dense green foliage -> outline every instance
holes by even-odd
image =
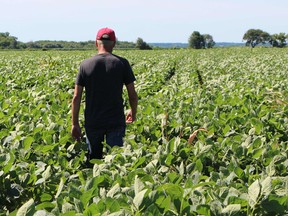
[[[212,36],[208,34],[201,35],[200,32],[196,31],[194,31],[190,36],[188,40],[188,44],[190,48],[198,49],[207,48],[212,48],[216,43],[214,41]]]
[[[17,43],[17,38],[13,36],[9,35],[11,34],[7,32],[5,33],[0,33],[0,48],[9,49],[14,49],[18,48]]]
[[[141,38],[137,38],[136,43],[136,48],[142,50],[151,50],[152,48]]]
[[[0,214],[23,215],[101,215],[280,215],[287,214],[288,198],[288,82],[287,78],[288,64],[288,54],[286,49],[271,49],[224,48],[200,50],[115,51],[130,60],[137,79],[136,86],[139,96],[139,106],[138,119],[134,124],[128,125],[124,148],[106,148],[106,157],[102,160],[94,160],[94,169],[85,168],[85,140],[76,144],[70,137],[71,114],[70,112],[75,78],[80,62],[95,53],[90,51],[56,52],[22,51],[0,52],[0,168]],[[191,145],[187,141],[192,132],[204,127],[207,131],[199,131]],[[126,92],[124,104],[128,104]]]
[[[199,49],[205,48],[205,43],[204,36],[199,33],[201,32],[195,31],[191,34],[191,35],[188,40],[188,43],[190,48]]]
[[[277,47],[282,48],[286,46],[286,42],[288,38],[288,34],[282,33],[270,35],[270,34],[260,29],[250,29],[244,34],[243,39],[245,42],[246,40],[246,46],[249,46],[253,48],[259,44],[265,44],[269,43],[273,46],[271,47]]]
[[[216,44],[215,41],[214,41],[212,36],[208,34],[204,34],[203,37],[204,37],[205,45],[206,48],[213,48],[215,45]]]
[[[286,46],[287,44],[287,42],[286,42],[288,39],[288,34],[286,34],[282,32],[282,33],[277,34],[273,34],[271,37],[270,44],[274,47],[278,47],[282,48]]]

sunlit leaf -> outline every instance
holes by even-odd
[[[241,205],[239,204],[231,204],[222,209],[222,213],[224,214],[228,214],[230,215],[236,212],[239,212],[241,209]]]
[[[260,194],[260,188],[261,190],[259,180],[254,181],[251,185],[250,185],[248,189],[249,201],[250,206],[254,207],[258,202],[258,198]]]
[[[33,199],[30,199],[30,200],[26,202],[26,203],[21,206],[17,212],[16,216],[33,216],[33,215],[35,212],[35,204]]]
[[[145,194],[146,193],[148,189],[145,189],[141,191],[137,194],[135,196],[133,200],[133,202],[136,208],[139,209],[139,208],[143,201]]]

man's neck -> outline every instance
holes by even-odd
[[[106,54],[110,53],[111,54],[113,50],[114,49],[108,49],[103,46],[98,46],[98,54]]]
[[[109,52],[105,50],[100,50],[102,51],[98,50],[98,54],[111,54],[113,52]]]

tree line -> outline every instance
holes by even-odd
[[[20,41],[18,41],[18,38],[14,36],[10,35],[9,31],[4,33],[0,33],[0,49],[44,49],[42,50],[49,49],[95,49],[95,41],[90,40],[88,41],[83,42],[65,41],[55,41],[45,40],[33,41],[25,43]],[[137,38],[136,42],[118,41],[117,39],[115,48],[122,49],[153,49],[141,38]]]
[[[20,41],[19,42],[17,37],[13,36],[8,32],[0,33],[0,49],[59,49],[95,49],[95,41],[76,42],[72,41],[55,41],[45,40],[33,41],[25,43]],[[282,32],[277,34],[270,34],[260,29],[249,29],[243,36],[243,41],[245,41],[246,46],[254,47],[260,44],[269,44],[273,47],[277,47],[282,48],[287,45],[288,38],[288,34]],[[188,47],[191,48],[198,49],[213,48],[216,44],[214,40],[212,35],[208,34],[201,34],[197,31],[194,31],[188,39]],[[137,38],[136,42],[118,41],[117,39],[115,49],[131,49],[150,50],[153,48],[141,38]]]

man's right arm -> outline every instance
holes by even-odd
[[[81,135],[81,130],[79,122],[79,114],[81,102],[82,95],[83,89],[83,87],[78,85],[75,85],[74,94],[72,102],[72,127],[71,131],[72,137],[76,139],[78,141],[80,141]]]

